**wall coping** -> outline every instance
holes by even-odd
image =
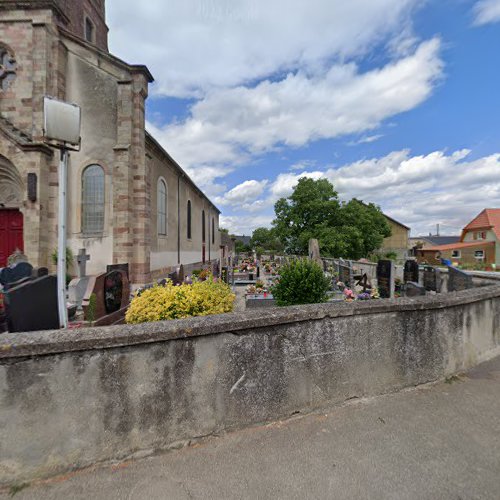
[[[134,325],[119,325],[107,327],[95,327],[70,330],[57,330],[22,333],[9,333],[0,335],[0,362],[18,358],[59,354],[69,352],[87,351],[131,346],[224,333],[242,334],[247,330],[285,324],[320,320],[328,317],[332,318],[411,311],[442,309],[465,305],[500,297],[500,285],[494,284],[464,291],[413,298],[387,299],[363,302],[315,304],[277,308],[270,308],[234,313]]]

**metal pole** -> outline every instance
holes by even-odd
[[[66,199],[67,183],[67,173],[68,153],[66,149],[62,149],[61,153],[59,169],[58,204],[58,248],[57,271],[58,302],[59,320],[61,328],[68,328],[68,323],[66,301],[66,233],[67,205]]]

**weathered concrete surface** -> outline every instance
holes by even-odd
[[[148,459],[82,472],[25,489],[15,496],[15,500],[86,500],[90,498],[97,500],[272,499],[323,499],[417,500],[498,499],[500,488],[500,357],[475,369],[459,380],[404,391],[392,395],[363,400],[298,419],[240,431],[218,438],[211,438],[196,446]],[[2,500],[9,498],[0,494]]]
[[[87,330],[4,335],[0,337],[0,484],[48,476],[100,462],[168,448],[175,444],[226,430],[285,418],[298,411],[306,412],[355,397],[369,397],[432,381],[472,366],[500,352],[500,286],[485,287],[449,295],[405,300],[354,304],[302,306],[136,326],[124,326]]]

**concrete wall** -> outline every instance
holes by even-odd
[[[500,286],[494,284],[464,292],[413,299],[347,304],[302,306],[132,326],[25,334],[0,335],[0,482],[6,483],[51,475],[97,462],[125,458],[137,453],[148,453],[224,430],[274,420],[352,398],[376,395],[435,380],[463,370],[500,353]]]

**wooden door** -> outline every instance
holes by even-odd
[[[23,214],[18,210],[0,209],[0,268],[6,266],[8,257],[17,249],[24,251],[23,230]]]

